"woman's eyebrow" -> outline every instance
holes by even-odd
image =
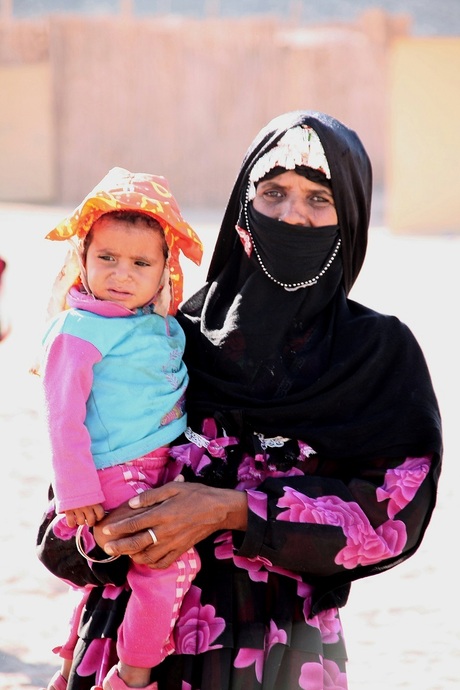
[[[272,188],[286,189],[289,185],[288,183],[284,183],[276,182],[272,180],[268,179],[270,180],[261,181],[258,185],[258,187],[264,187],[269,186]]]

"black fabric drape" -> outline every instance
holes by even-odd
[[[327,115],[309,112],[294,112],[275,119],[259,136],[246,155],[226,209],[209,270],[207,285],[183,305],[179,319],[187,334],[186,360],[190,373],[188,408],[191,422],[198,424],[202,417],[219,413],[239,426],[234,433],[257,431],[271,437],[278,435],[302,439],[327,457],[338,458],[412,455],[441,452],[441,425],[437,403],[423,354],[409,329],[395,317],[381,315],[348,299],[346,295],[356,279],[365,257],[371,200],[371,166],[357,134]],[[290,292],[269,280],[254,257],[248,258],[234,226],[244,224],[243,208],[249,172],[256,159],[275,143],[288,128],[296,124],[310,125],[318,134],[328,159],[342,245],[339,258],[314,286]]]

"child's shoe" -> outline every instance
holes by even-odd
[[[57,671],[51,679],[46,689],[47,690],[67,690],[67,681],[61,673],[60,671]]]
[[[109,672],[103,682],[102,690],[134,690],[126,685],[119,675],[117,666],[114,666]],[[139,690],[158,690],[158,686],[156,682],[150,684]],[[94,689],[98,690],[98,688]]]

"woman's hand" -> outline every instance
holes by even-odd
[[[109,555],[125,554],[131,556],[134,561],[155,568],[166,568],[190,548],[214,532],[224,529],[246,530],[247,524],[247,498],[245,492],[210,487],[197,483],[171,482],[163,486],[145,491],[109,514],[94,528],[94,535],[97,542]],[[153,530],[157,540],[156,544],[147,529]]]

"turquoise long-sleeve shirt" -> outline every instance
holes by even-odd
[[[60,511],[102,502],[103,496],[97,476],[97,470],[135,459],[176,439],[185,429],[184,395],[188,381],[188,374],[182,358],[186,337],[176,319],[171,316],[163,317],[147,310],[133,312],[118,304],[97,300],[73,288],[69,297],[71,308],[58,315],[49,326],[44,338],[43,380],[54,476],[53,486],[57,497],[57,506]]]

